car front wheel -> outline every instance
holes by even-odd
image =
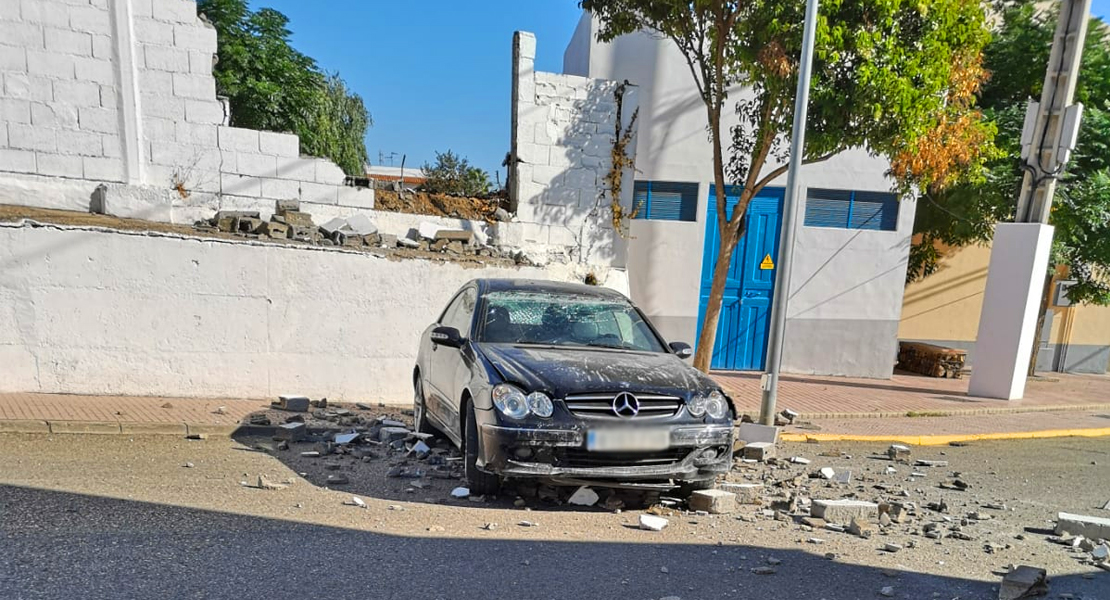
[[[465,459],[465,473],[471,495],[494,495],[500,490],[500,476],[480,470],[477,466],[477,459],[479,451],[478,426],[476,420],[473,406],[469,406],[466,417],[464,445]]]

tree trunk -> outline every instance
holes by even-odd
[[[716,197],[716,216],[721,242],[713,277],[706,312],[696,347],[693,366],[703,372],[709,372],[724,288],[733,248],[737,239],[730,224],[727,214],[727,191],[725,187],[723,156],[720,127],[721,123],[720,106],[714,107],[707,104],[707,112],[713,148],[714,178]]]
[[[714,269],[710,292],[697,344],[697,352],[692,366],[704,372],[709,372],[723,300],[723,295],[735,245],[735,240],[733,228],[726,225],[721,231],[719,251]]]
[[[1042,341],[1041,337],[1045,322],[1045,316],[1048,310],[1050,294],[1055,271],[1055,267],[1052,266],[1045,279],[1045,284],[1043,288],[1033,346],[1027,372],[1029,377],[1035,376],[1036,372],[1036,367],[1040,346]]]

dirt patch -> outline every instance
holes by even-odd
[[[146,231],[197,236],[198,232],[190,225],[164,223],[137,219],[121,218],[109,215],[95,214],[83,212],[12,205],[0,205],[0,222],[14,222],[24,218],[38,222],[69,226],[100,227],[128,231]],[[223,237],[231,240],[231,235],[213,235],[204,237]]]
[[[406,192],[402,194],[394,191],[378,190],[375,197],[375,210],[428,215],[495,222],[494,213],[500,206],[500,199],[495,197],[487,198],[471,198],[421,192]]]
[[[324,246],[294,240],[263,238],[257,235],[247,236],[223,232],[210,228],[199,229],[193,225],[175,224],[64,210],[0,204],[0,222],[16,222],[25,219],[39,223],[74,227],[98,227],[123,231],[167,233],[197,238],[216,239],[242,242],[251,240],[283,245],[308,246],[325,250],[337,250],[341,248]],[[354,251],[372,254],[394,260],[420,259],[458,263],[468,267],[501,266],[507,267],[523,264],[525,259],[506,252],[490,252],[488,256],[480,254],[460,254],[416,248],[344,247],[343,251]]]

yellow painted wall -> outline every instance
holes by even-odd
[[[908,339],[973,342],[976,338],[990,256],[990,246],[970,246],[950,252],[941,262],[940,269],[929,277],[906,287],[899,330],[899,339]],[[1054,315],[1052,332],[1048,341],[1053,344],[1092,345],[1110,345],[1110,307],[1074,305],[1068,308],[1051,306]]]
[[[938,271],[924,280],[913,283],[906,287],[899,330],[899,339],[906,339],[973,342],[976,338],[990,256],[990,247],[970,246],[952,252],[942,260]]]

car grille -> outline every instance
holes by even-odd
[[[663,465],[670,464],[682,461],[691,450],[690,448],[672,448],[658,451],[642,452],[603,452],[589,451],[583,448],[567,448],[558,448],[555,453],[555,466],[569,468],[626,467],[630,466]]]
[[[631,418],[620,416],[614,411],[613,404],[618,393],[577,394],[568,395],[565,399],[566,407],[576,416],[587,418],[617,419],[626,420],[657,419],[673,416],[678,413],[682,405],[682,401],[680,397],[654,394],[634,394],[639,403],[639,413]]]

